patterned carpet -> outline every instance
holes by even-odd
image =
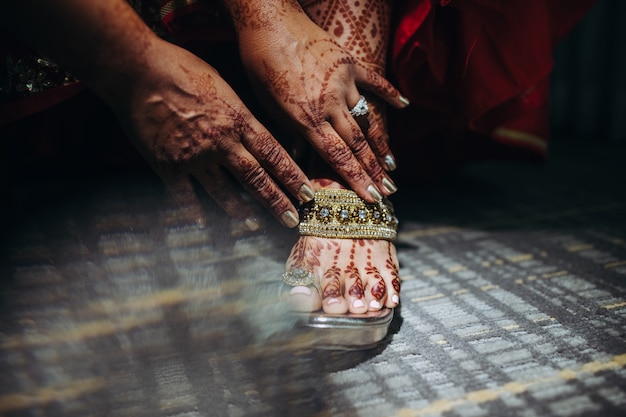
[[[182,213],[171,205],[152,176],[48,179],[40,186],[27,181],[14,191],[14,219],[3,234],[0,339],[0,416],[345,416],[626,416],[626,148],[563,144],[555,146],[550,164],[544,167],[492,164],[470,167],[465,173],[437,186],[404,186],[394,200],[402,222],[398,246],[403,278],[402,302],[385,343],[375,350],[353,353],[306,350],[288,331],[294,322],[278,305],[276,280],[295,235],[273,227],[260,234],[244,236],[220,216],[211,228],[201,229],[185,221]]]

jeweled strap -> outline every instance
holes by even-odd
[[[315,198],[310,202],[303,204],[301,208],[301,221],[298,227],[300,234],[328,238],[353,239],[374,239],[394,241],[397,235],[398,221],[389,202],[385,200],[375,203],[370,203],[363,200],[353,190],[324,188],[315,191]]]

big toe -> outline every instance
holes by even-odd
[[[298,268],[294,268],[285,272],[281,278],[286,288],[282,291],[283,299],[288,299],[291,306],[292,310],[302,312],[311,312],[321,309],[321,298],[318,290],[315,284],[315,276],[313,272]]]

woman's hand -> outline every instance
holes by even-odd
[[[314,197],[309,180],[267,130],[257,121],[235,93],[211,66],[185,50],[158,38],[145,24],[125,0],[90,1],[78,0],[60,0],[53,2],[38,0],[10,0],[0,16],[0,23],[72,71],[112,107],[133,141],[180,203],[194,210],[196,219],[204,219],[190,177],[194,176],[216,202],[231,216],[244,220],[250,229],[258,228],[251,208],[245,204],[233,185],[233,177],[242,184],[286,226],[295,227],[298,222],[297,210],[275,180],[300,201],[307,201]]]
[[[360,94],[357,85],[381,97],[396,107],[402,107],[407,104],[395,88],[374,70],[367,68],[342,48],[323,30],[308,18],[296,1],[281,0],[263,1],[227,0],[227,4],[237,28],[242,59],[253,80],[265,87],[272,97],[290,117],[300,131],[320,154],[343,179],[348,186],[366,200],[373,201],[395,192],[395,187],[383,169],[389,155],[374,153],[363,131],[367,133],[376,131],[376,125],[363,130],[349,111],[359,100]],[[371,116],[370,123],[376,123]]]
[[[235,93],[211,66],[185,50],[161,40],[155,40],[155,46],[145,54],[146,61],[139,76],[128,92],[113,94],[112,104],[135,144],[179,202],[188,207],[200,207],[189,176],[195,177],[208,193],[230,216],[241,219],[252,229],[256,227],[252,211],[242,199],[233,184],[232,178],[237,180],[287,227],[295,227],[298,222],[298,214],[292,203],[279,187],[274,178],[290,193],[301,201],[308,201],[313,197],[309,180],[274,138],[254,117]]]
[[[298,0],[303,9],[312,20],[332,37],[336,42],[353,56],[359,63],[384,77],[385,73],[390,34],[390,22],[392,11],[392,0]],[[366,136],[369,143],[376,155],[384,156],[385,168],[392,172],[396,167],[395,159],[389,148],[389,136],[387,130],[384,101],[373,93],[365,92],[370,114],[369,130]]]

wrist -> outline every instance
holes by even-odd
[[[160,44],[165,42],[151,32],[143,34],[140,38],[141,49],[127,43],[120,43],[96,55],[83,75],[84,82],[105,101],[111,105],[128,101],[133,91],[143,84],[148,83],[154,72],[160,70],[164,64],[165,58],[164,54],[158,51],[163,49]]]

